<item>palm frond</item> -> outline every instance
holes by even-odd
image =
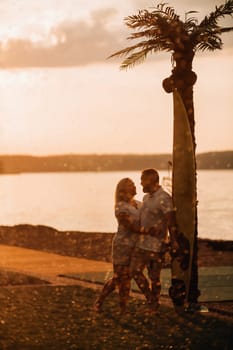
[[[224,28],[220,28],[217,30],[221,33],[225,33],[228,32],[233,31],[233,27],[222,27]]]
[[[186,20],[189,14],[198,13],[198,11],[194,11],[192,10],[185,13],[185,18]]]
[[[195,42],[195,46],[199,51],[201,45],[201,48],[203,43],[204,45],[204,47],[209,40],[216,39],[218,42],[220,39],[219,35],[223,34],[221,33],[226,33],[232,31],[233,31],[233,27],[222,27],[216,26],[215,28],[211,28],[207,27],[208,28],[202,28],[198,27],[198,31],[197,29],[192,35],[192,41]],[[221,49],[222,47],[222,42],[221,45],[218,45],[217,43],[216,47],[213,48],[215,49]],[[205,48],[209,50],[211,49],[207,48]]]
[[[159,37],[161,34],[161,30],[159,28],[153,27],[155,28],[151,28],[147,30],[145,30],[138,32],[131,33],[129,37],[126,39],[136,39],[144,37],[146,38],[146,37],[150,38],[154,37],[152,38]]]
[[[151,12],[145,9],[144,10],[140,10],[137,15],[132,15],[125,17],[124,21],[127,26],[132,29],[147,27],[148,29],[150,26],[154,26],[156,25],[159,18],[163,17],[168,21],[175,21],[175,20],[179,21],[179,17],[175,12],[173,7],[167,6],[166,7],[166,3],[159,3],[156,8],[152,11]]]
[[[148,42],[146,46],[141,50],[133,53],[124,59],[120,66],[120,69],[125,69],[134,67],[137,64],[143,63],[149,53],[161,51],[161,48],[158,42],[156,45],[152,40],[149,46]]]
[[[187,18],[185,21],[185,25],[187,23],[193,23],[197,24],[198,23],[198,19],[195,17],[189,17],[191,18]]]
[[[150,50],[146,49],[142,50],[138,52],[134,53],[126,58],[121,64],[120,67],[121,70],[129,68],[131,68],[137,64],[143,63],[146,58]]]
[[[161,3],[157,5],[155,10],[150,13],[154,14],[159,13],[164,15],[167,18],[173,20],[179,20],[179,16],[175,13],[174,8],[169,6],[165,6],[168,4],[166,3]]]
[[[190,37],[194,44],[199,48],[202,41],[202,36],[210,36],[216,34],[221,34],[225,32],[228,32],[232,30],[232,27],[221,28],[218,24],[218,20],[228,15],[233,16],[233,0],[227,0],[225,3],[215,8],[215,11],[211,12],[208,16],[205,16],[202,22],[195,28],[193,28],[193,32],[192,32]]]
[[[136,15],[131,15],[124,18],[125,25],[132,29],[147,27],[147,28],[155,24],[156,18],[147,10],[140,10],[138,14]]]
[[[217,49],[221,49],[223,45],[223,43],[220,37],[216,35],[211,35],[213,36],[208,36],[208,39],[207,37],[205,41],[203,37],[203,41],[199,42],[196,46],[196,52],[197,50],[204,51],[213,51]]]
[[[165,7],[165,4],[161,4],[155,11],[154,13],[150,13],[146,10],[139,11],[138,15],[129,16],[125,20],[128,26],[136,31],[131,34],[127,39],[132,40],[137,40],[143,38],[149,40],[144,40],[114,53],[108,58],[112,58],[118,56],[120,57],[125,56],[126,58],[122,64],[123,68],[133,65],[138,58],[140,64],[144,60],[146,56],[145,52],[154,51],[173,51],[176,46],[181,45],[180,41],[176,39],[180,37],[180,33],[184,30],[183,24],[174,13],[172,9]],[[173,17],[173,20],[169,19]]]
[[[217,26],[216,28],[210,31],[211,30],[207,30],[206,33],[212,35],[218,34],[217,35],[228,32],[233,31],[233,27],[219,27]]]
[[[219,19],[224,17],[227,15],[228,15],[232,16],[233,12],[233,0],[227,0],[224,4],[215,7],[215,11],[211,12],[208,16],[205,16],[201,23],[198,25],[201,27],[206,27],[204,28],[211,27],[216,27]]]
[[[112,54],[107,58],[121,57],[125,56],[129,54],[137,49],[143,47],[144,49],[147,42],[143,41],[145,42],[141,42],[131,46],[127,47]]]
[[[133,52],[136,50],[139,50],[138,53],[145,50],[157,52],[155,51],[170,51],[171,49],[171,44],[170,42],[165,40],[166,39],[161,40],[157,40],[156,38],[154,39],[146,40],[131,46],[118,51],[109,56],[108,58],[121,57],[122,57],[126,56],[130,54],[132,55],[128,57],[130,57],[135,54],[134,58],[138,57],[137,56],[137,53]],[[124,59],[127,60],[127,59],[128,58]]]
[[[191,33],[196,30],[198,24],[198,20],[194,17],[191,17],[187,19],[186,20],[184,24],[184,27],[186,31],[186,32]]]
[[[145,37],[155,36],[159,36],[162,32],[164,36],[165,35],[172,32],[174,36],[174,32],[175,26],[177,29],[178,25],[180,30],[184,29],[184,24],[182,21],[178,20],[168,21],[167,18],[158,13],[154,19],[153,17],[153,21],[151,20],[150,19],[146,26],[143,21],[142,25],[138,23],[137,24],[137,31],[131,34],[132,35],[128,38],[136,39],[135,38],[146,36]],[[142,28],[142,29],[143,30],[138,30]],[[143,29],[145,27],[147,29]]]

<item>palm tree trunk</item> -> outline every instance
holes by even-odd
[[[175,62],[175,66],[172,71],[172,75],[163,81],[163,86],[166,92],[171,93],[176,87],[181,97],[187,113],[192,137],[194,154],[195,164],[195,179],[194,183],[195,189],[195,226],[194,235],[193,252],[191,264],[191,278],[188,299],[189,303],[197,303],[200,292],[198,289],[198,231],[197,204],[197,176],[196,169],[197,171],[196,160],[196,151],[195,128],[194,110],[193,95],[193,85],[195,84],[197,76],[192,70],[192,64],[194,56],[194,52],[193,48],[190,44],[187,48],[187,45],[183,51],[179,50],[175,51],[173,55],[173,61]]]
[[[188,297],[188,303],[197,303],[200,292],[198,288],[198,227],[197,204],[197,176],[196,153],[195,130],[194,112],[193,101],[193,86],[188,86],[182,89],[178,89],[182,99],[187,112],[190,125],[193,142],[194,155],[195,159],[195,229],[194,233],[193,254],[191,264],[191,276],[189,292]]]
[[[193,303],[197,303],[200,293],[198,289],[198,244],[197,211],[197,193],[196,152],[195,127],[194,111],[193,94],[193,86],[196,81],[196,74],[192,70],[192,64],[194,56],[194,52],[191,46],[186,46],[184,50],[178,50],[174,52],[173,57],[175,63],[175,67],[172,71],[172,76],[166,80],[170,83],[172,81],[173,86],[177,89],[183,101],[188,117],[193,142],[193,146],[195,163],[195,184],[194,182],[195,190],[195,228],[194,235],[193,252],[191,264],[191,275],[190,286],[188,296],[188,302]]]

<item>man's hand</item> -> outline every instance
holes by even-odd
[[[148,235],[154,237],[158,237],[156,238],[161,239],[163,236],[162,231],[158,228],[154,227],[150,227],[149,229],[144,228],[146,227],[141,227],[140,232],[140,233],[144,235]]]
[[[179,249],[179,245],[177,241],[175,240],[173,240],[172,247],[173,252],[174,251],[178,251]]]

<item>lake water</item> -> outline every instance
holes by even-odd
[[[140,184],[140,171],[131,172],[92,172],[60,173],[32,173],[0,176],[0,225],[12,225],[26,223],[36,225],[46,225],[61,230],[89,231],[94,232],[115,232],[117,224],[114,215],[114,193],[117,182],[124,177],[130,177],[134,180],[138,190],[137,199],[141,200],[143,195]],[[200,170],[198,174],[198,221],[199,237],[205,238],[231,240],[233,239],[233,170]],[[167,176],[167,171],[160,171],[160,177]]]

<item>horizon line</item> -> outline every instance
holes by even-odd
[[[123,152],[115,153],[86,153],[78,153],[70,152],[68,153],[60,153],[42,154],[17,153],[6,153],[0,154],[0,157],[13,157],[11,156],[17,157],[15,156],[22,157],[46,157],[73,156],[144,156],[163,155],[172,155],[172,152],[162,152],[154,153],[150,152],[144,153],[137,153],[139,152],[133,153],[132,152],[126,153],[121,153]],[[196,152],[196,155],[211,153],[218,153],[233,152],[233,149],[227,149],[225,150],[218,150],[206,151]]]

